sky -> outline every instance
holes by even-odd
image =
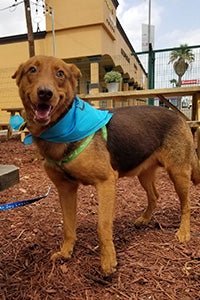
[[[0,37],[3,37],[13,35],[22,34],[26,32],[27,32],[26,26],[26,22],[24,8],[24,0],[0,0]],[[38,7],[35,5],[31,5],[31,12],[33,16],[32,19],[33,26],[33,30],[36,31],[39,24],[40,31],[45,30],[45,26],[43,10],[42,6],[44,2],[43,0],[38,0]],[[36,3],[36,1],[34,0],[30,0],[30,3]],[[38,13],[36,13],[36,9],[38,9]]]
[[[118,0],[119,4],[117,11],[117,16],[135,51],[141,51],[142,27],[142,23],[148,24],[148,13],[149,1],[151,1],[151,25],[155,25],[155,30],[154,49],[160,49],[173,47],[177,47],[181,44],[186,43],[190,46],[195,45],[200,45],[200,19],[199,15],[200,7],[200,0],[122,0]],[[0,37],[18,34],[25,33],[26,27],[25,17],[23,9],[24,7],[23,0],[0,0]],[[34,4],[31,9],[33,14],[33,27],[36,31],[38,24],[41,31],[45,29],[43,12],[39,10],[40,12],[36,14],[36,7]],[[39,7],[41,7],[44,1],[42,0],[38,0]],[[14,4],[20,4],[16,6],[11,6]],[[9,5],[11,8],[5,10]],[[68,0],[59,0],[62,1],[70,1]],[[29,2],[36,2],[35,0]]]
[[[175,47],[185,43],[191,46],[196,45],[200,45],[200,19],[199,15],[200,9],[200,0],[151,0],[151,25],[155,25],[155,30],[154,49],[159,49]],[[118,0],[119,4],[117,11],[117,15],[120,22],[128,37],[132,44],[135,51],[141,51],[141,38],[142,34],[141,27],[141,23],[148,24],[149,6],[149,0]]]

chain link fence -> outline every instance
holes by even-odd
[[[171,52],[179,48],[172,48],[170,49],[154,50],[154,65],[152,69],[153,70],[154,86],[155,89],[171,88],[176,87],[176,82],[178,82],[178,77],[173,68],[173,63],[169,63]],[[194,55],[195,59],[189,66],[182,78],[182,86],[185,87],[197,86],[200,85],[200,45],[194,46],[189,47]],[[168,99],[171,103],[180,109],[186,115],[190,118],[191,116],[191,112],[192,100],[190,96],[181,98],[181,107],[178,107],[178,99],[174,97]],[[149,57],[148,53],[142,53],[137,53],[137,54],[144,68],[147,73],[149,72],[148,68],[149,64]],[[154,105],[164,105],[158,99],[154,99]]]
[[[155,56],[154,67],[155,65],[154,71],[155,69],[154,78],[155,78],[154,83],[154,88],[170,88],[175,86],[175,84],[170,82],[172,79],[178,80],[178,79],[173,67],[173,63],[169,64],[170,56],[171,52],[178,48],[170,49],[154,50]],[[183,82],[182,86],[191,86],[200,85],[200,45],[198,46],[193,46],[189,47],[192,51],[194,53],[195,59],[189,66],[188,70],[187,70],[182,78]],[[148,73],[148,53],[144,53],[140,52],[142,53],[138,53],[138,56],[147,73]]]

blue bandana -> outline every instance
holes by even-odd
[[[96,109],[86,102],[82,100],[76,96],[73,103],[72,107],[60,121],[46,131],[42,133],[39,137],[49,142],[62,143],[70,142],[74,142],[82,139],[88,136],[102,128],[102,127],[108,123],[112,116],[112,114],[107,110],[100,110]],[[24,145],[31,144],[33,140],[32,134],[25,136]]]

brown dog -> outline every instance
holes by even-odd
[[[56,123],[61,117],[69,112],[74,100],[77,81],[81,74],[79,70],[75,65],[67,64],[58,58],[43,56],[36,56],[21,65],[13,76],[16,80],[21,98],[26,112],[27,126],[33,135],[40,152],[45,159],[45,170],[57,188],[59,194],[64,220],[64,242],[60,252],[54,254],[51,258],[55,259],[60,256],[67,258],[71,256],[76,239],[76,205],[77,191],[79,183],[95,185],[98,194],[99,206],[98,232],[100,241],[101,259],[101,266],[104,274],[108,275],[115,271],[117,263],[112,234],[115,199],[115,185],[118,178],[124,176],[137,176],[146,192],[148,199],[148,207],[141,217],[136,220],[136,226],[147,224],[150,220],[159,195],[154,185],[156,169],[164,166],[173,182],[181,204],[181,220],[180,227],[176,234],[179,241],[184,242],[190,240],[190,204],[189,193],[191,180],[196,184],[200,182],[200,175],[197,156],[194,147],[192,135],[188,126],[184,120],[174,112],[163,108],[148,106],[113,109],[113,116],[107,124],[107,143],[102,135],[102,131],[98,130],[87,147],[72,160],[68,162],[59,163],[76,149],[81,142],[56,143],[47,141],[38,136]]]

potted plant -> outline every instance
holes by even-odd
[[[122,76],[120,72],[116,71],[112,71],[114,70],[107,72],[104,76],[104,80],[107,85],[109,93],[110,92],[116,92],[118,91],[119,83],[122,79]]]

